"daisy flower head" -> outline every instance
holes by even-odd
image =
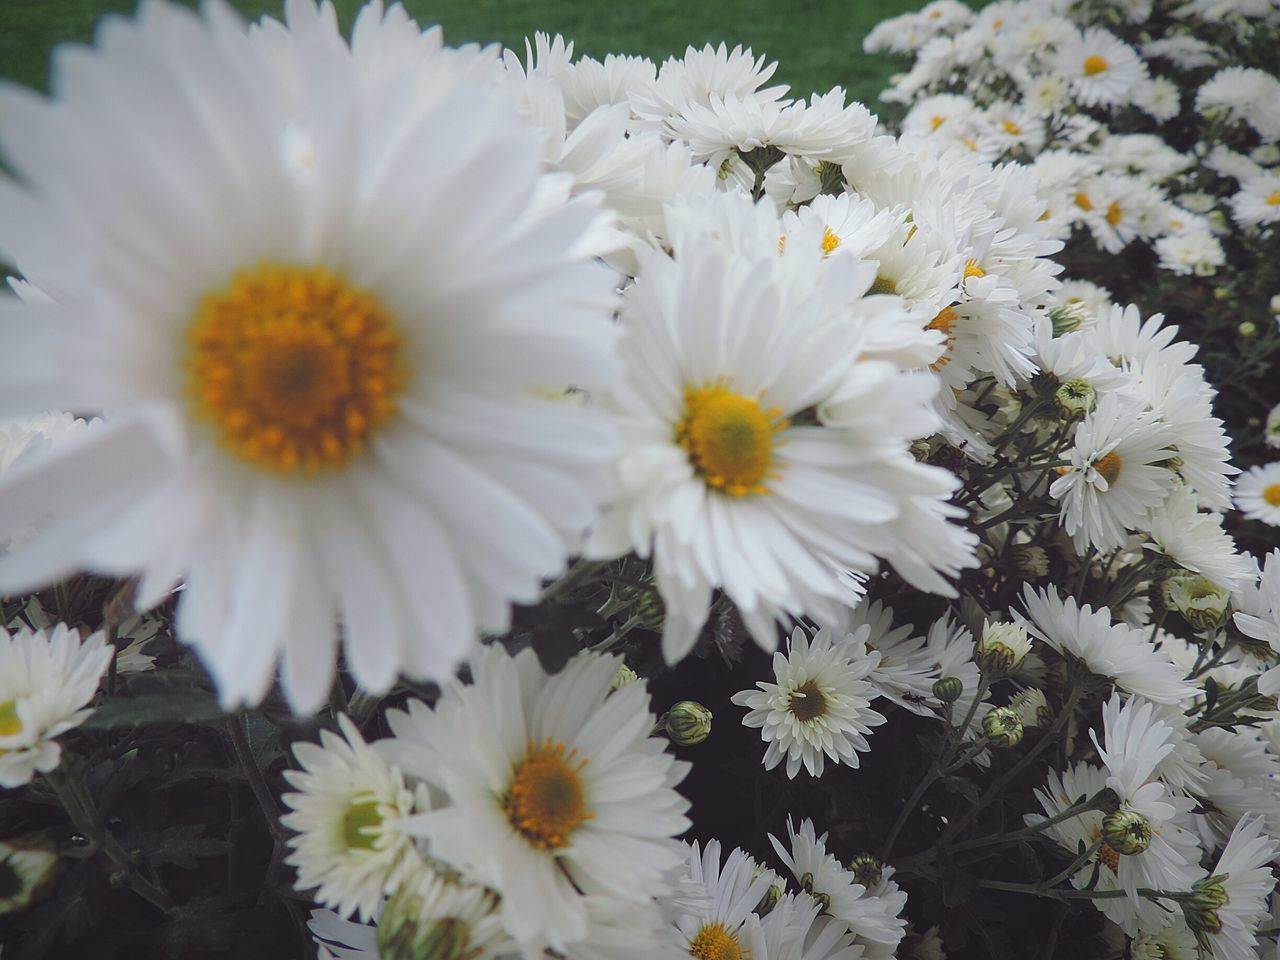
[[[687,848],[684,879],[691,895],[683,898],[674,922],[688,955],[704,960],[736,960],[750,956],[748,922],[757,906],[768,891],[774,880],[773,871],[759,869],[755,861],[740,849],[734,849],[722,863],[720,842],[712,839],[702,849],[696,841]]]
[[[594,199],[566,199],[567,181],[540,172],[536,135],[478,78],[493,67],[477,49],[453,51],[422,35],[400,9],[363,8],[348,46],[331,15],[307,0],[288,0],[286,26],[269,24],[253,37],[227,4],[209,3],[200,15],[163,0],[100,33],[100,46],[58,61],[55,102],[11,86],[0,100],[0,145],[13,175],[0,188],[0,252],[52,298],[48,303],[0,301],[0,354],[7,362],[0,416],[38,407],[112,412],[108,423],[7,475],[0,499],[0,537],[55,504],[58,519],[25,547],[0,561],[0,591],[34,588],[82,567],[140,577],[138,607],[152,606],[183,579],[176,631],[205,659],[227,707],[262,699],[280,662],[283,688],[296,710],[314,709],[331,689],[340,621],[347,662],[362,687],[384,692],[401,671],[422,679],[448,676],[482,632],[505,630],[512,601],[535,601],[545,577],[559,573],[608,489],[609,428],[591,407],[547,400],[548,388],[592,387],[612,374],[613,272],[598,261],[605,222]]]
[[[1233,618],[1236,625],[1247,637],[1269,644],[1275,651],[1280,652],[1280,547],[1266,555],[1259,571],[1256,561],[1252,561],[1252,575],[1241,585],[1233,599],[1236,609]]]
[[[1164,464],[1174,456],[1172,427],[1160,421],[1155,412],[1143,410],[1117,393],[1105,393],[1077,429],[1069,457],[1071,464],[1053,483],[1049,493],[1060,502],[1060,523],[1073,538],[1077,552],[1082,553],[1089,547],[1104,551],[1121,547],[1130,531],[1145,523],[1148,509],[1160,505],[1177,479]]]
[[[1037,590],[1027,583],[1023,592],[1023,601],[1030,618],[1027,622],[1028,633],[1064,656],[1083,663],[1091,673],[1114,681],[1121,689],[1159,703],[1176,704],[1194,695],[1196,688],[1183,680],[1171,661],[1147,641],[1146,632],[1122,623],[1112,623],[1111,611],[1104,606],[1094,610],[1088,605],[1079,605],[1073,596],[1062,599],[1053,586]],[[1013,616],[1023,619],[1015,610]]]
[[[471,661],[473,684],[449,684],[433,711],[413,700],[407,710],[387,714],[394,737],[378,747],[407,773],[444,792],[447,804],[404,820],[404,829],[428,841],[431,857],[445,861],[470,881],[490,887],[500,895],[502,924],[526,952],[540,952],[546,945],[561,951],[588,938],[599,901],[628,909],[638,925],[656,928],[660,924],[653,898],[669,893],[669,874],[682,860],[680,845],[671,838],[687,829],[686,802],[674,789],[689,767],[665,752],[666,741],[649,735],[655,726],[646,685],[636,682],[611,690],[621,659],[594,654],[579,654],[554,676],[546,675],[531,648],[512,657],[497,645],[482,648]]]
[[[1150,536],[1146,546],[1166,556],[1176,564],[1232,591],[1237,591],[1255,575],[1248,557],[1237,551],[1234,539],[1224,530],[1222,514],[1199,511],[1195,496],[1181,485],[1174,487],[1163,502],[1150,510],[1143,526]]]
[[[879,665],[879,654],[867,651],[864,641],[870,630],[865,628],[855,634],[841,635],[824,628],[810,638],[805,628],[797,626],[790,637],[786,654],[776,651],[773,660],[775,682],[758,681],[759,690],[740,691],[731,701],[750,710],[743,720],[744,726],[761,729],[761,737],[769,745],[763,760],[765,769],[774,769],[785,757],[787,777],[795,778],[802,765],[811,776],[822,776],[826,759],[857,768],[859,751],[868,752],[871,727],[886,723],[886,718],[869,708],[875,689],[865,678]]]
[[[821,901],[803,891],[797,894],[787,894],[780,899],[763,919],[754,915],[749,918],[745,937],[751,957],[772,960],[861,960],[865,955],[847,924],[823,914]]]
[[[85,708],[94,695],[115,651],[99,632],[83,640],[78,632],[61,623],[49,629],[34,631],[21,627],[10,635],[0,624],[0,787],[14,788],[29,782],[36,772],[47,773],[57,768],[61,758],[61,748],[54,738],[81,724],[92,711]]]
[[[1145,65],[1134,49],[1108,31],[1097,27],[1091,27],[1059,44],[1053,58],[1054,66],[1058,73],[1069,80],[1074,97],[1083,105],[1109,108],[1129,104],[1148,77]]]
[[[407,787],[403,774],[368,746],[349,717],[338,715],[341,736],[322,730],[320,744],[300,742],[293,747],[300,769],[285,771],[285,778],[296,791],[281,797],[289,811],[280,822],[295,833],[288,842],[292,852],[285,861],[297,869],[299,889],[317,888],[316,901],[334,908],[344,916],[358,915],[363,922],[377,915],[385,891],[405,877],[417,859],[412,838],[401,829],[398,821],[416,811],[415,792]]]
[[[1247,226],[1260,226],[1280,221],[1280,171],[1270,170],[1248,178],[1242,181],[1240,190],[1231,200],[1233,216],[1237,223]]]
[[[957,481],[948,472],[914,461],[909,440],[933,432],[938,418],[929,406],[937,385],[925,373],[908,373],[866,350],[885,326],[905,323],[900,299],[869,295],[875,267],[850,256],[824,257],[816,246],[779,254],[783,226],[772,207],[722,192],[672,213],[674,255],[654,251],[625,297],[623,315],[625,373],[604,398],[624,438],[616,468],[622,492],[594,528],[587,549],[593,556],[653,555],[656,579],[666,607],[662,649],[669,663],[689,653],[706,618],[713,588],[723,588],[762,647],[772,650],[778,641],[775,623],[803,615],[831,624],[860,594],[859,578],[885,559],[911,584],[931,592],[953,593],[946,577],[972,563],[972,537],[948,521],[957,511],[944,500]]]
[[[1261,920],[1269,915],[1267,899],[1276,884],[1271,867],[1280,851],[1280,844],[1264,831],[1264,818],[1243,818],[1236,826],[1210,876],[1196,883],[1192,900],[1183,902],[1184,917],[1207,960],[1249,960],[1256,955],[1256,932]]]
[[[1235,506],[1249,519],[1256,520],[1275,526],[1280,526],[1280,460],[1250,468],[1237,479],[1234,494]]]

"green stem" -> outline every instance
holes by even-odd
[[[911,795],[900,811],[886,840],[879,859],[883,862],[887,862],[899,835],[904,827],[907,820],[914,811],[927,790],[942,776],[942,772],[937,763],[933,763],[919,782]]]
[[[975,883],[981,887],[1009,892],[1024,893],[1056,899],[1121,899],[1129,896],[1124,889],[1098,890],[1068,888],[1042,889],[1040,885],[1034,885],[979,878],[975,878]],[[1169,899],[1180,902],[1189,900],[1195,895],[1190,892],[1177,892],[1165,891],[1148,888],[1138,888],[1136,892],[1140,896],[1152,899]]]
[[[542,598],[542,602],[558,600],[575,590],[606,565],[607,561],[590,560],[585,558],[579,558],[566,572],[561,578],[548,586],[544,591]]]
[[[248,739],[247,730],[243,713],[228,719],[227,726],[230,739],[237,758],[247,777],[250,788],[263,812],[269,830],[276,844],[284,843],[286,839],[285,832],[279,821],[280,810],[270,789],[257,763]]]
[[[953,852],[1020,840],[1040,833],[1052,826],[1094,810],[1101,809],[1110,798],[1110,791],[1104,789],[1088,799],[1070,806],[1058,814],[1011,833],[993,834],[954,844],[949,849]]]

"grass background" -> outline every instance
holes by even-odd
[[[742,43],[780,63],[774,80],[789,84],[798,97],[842,84],[851,97],[872,104],[896,66],[889,58],[862,53],[862,39],[879,20],[922,6],[925,0],[405,0],[405,6],[421,24],[442,23],[447,42],[496,41],[522,49],[524,37],[538,30],[561,33],[575,42],[575,52],[599,57],[610,52],[642,54],[658,60],[706,42]],[[90,40],[96,22],[106,13],[132,11],[136,0],[0,0],[0,77],[42,89],[46,88],[50,50],[59,42]],[[246,17],[280,14],[284,0],[231,0]],[[344,22],[348,24],[363,0],[335,0]]]

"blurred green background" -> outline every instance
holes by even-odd
[[[621,0],[406,0],[405,5],[420,24],[443,23],[447,42],[496,41],[522,49],[524,37],[539,29],[563,34],[575,42],[575,52],[599,56],[611,52],[642,54],[658,60],[709,41],[746,44],[780,63],[775,80],[789,84],[797,96],[842,84],[853,98],[872,103],[895,68],[891,59],[862,53],[862,39],[879,20],[923,6],[922,0]],[[96,22],[107,12],[131,12],[136,0],[0,0],[0,76],[42,89],[46,87],[50,50],[58,42],[90,40]],[[247,16],[280,15],[284,0],[231,0]],[[348,25],[361,0],[337,0],[336,5]]]

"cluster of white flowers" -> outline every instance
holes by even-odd
[[[538,35],[521,55],[444,39],[373,1],[356,18],[349,41],[333,5],[287,0],[285,20],[246,25],[224,3],[192,10],[160,0],[60,64],[56,100],[0,89],[0,256],[22,272],[0,304],[0,593],[13,597],[88,571],[126,579],[143,614],[173,599],[173,632],[212,674],[224,709],[260,703],[275,683],[299,714],[319,711],[335,691],[339,651],[366,701],[397,691],[389,737],[340,712],[317,743],[296,744],[285,797],[289,863],[318,904],[311,926],[324,957],[851,960],[896,956],[908,934],[895,842],[936,779],[989,775],[1030,729],[1040,741],[1018,764],[1063,737],[1062,769],[1036,794],[1045,813],[1025,816],[1073,860],[1059,877],[1093,899],[1135,955],[1251,959],[1280,845],[1280,550],[1262,565],[1239,551],[1225,513],[1280,525],[1280,464],[1254,468],[1234,487],[1218,394],[1179,328],[1112,297],[1054,260],[1079,226],[1112,254],[1150,243],[1166,269],[1208,275],[1226,262],[1220,235],[1272,237],[1280,222],[1280,98],[1271,75],[1229,67],[1199,86],[1194,109],[1258,141],[1250,157],[1218,145],[1187,153],[1156,136],[1109,133],[1110,116],[1179,114],[1179,86],[1148,64],[1189,70],[1222,62],[1194,27],[1274,30],[1277,10],[1191,2],[1176,15],[1187,27],[1138,50],[1066,0],[1000,0],[975,13],[953,0],[887,22],[867,42],[917,58],[892,93],[911,106],[899,138],[841,90],[794,100],[750,49],[707,46],[661,63],[575,56],[563,38]],[[879,850],[843,865],[809,818],[770,840],[790,880],[717,841],[684,845],[687,763],[674,758],[650,709],[649,691],[612,652],[638,622],[657,632],[668,666],[710,646],[716,616],[730,610],[773,662],[773,676],[732,697],[788,779],[860,767],[881,728],[914,714],[939,753]],[[0,785],[15,786],[58,765],[54,738],[79,722],[114,651],[98,634],[82,644],[27,596],[21,622],[48,628],[0,642]],[[513,629],[514,606],[567,601],[626,564],[643,595],[616,631],[551,674]],[[112,623],[123,674],[152,668],[157,616]],[[972,811],[942,822],[941,851],[981,815],[1005,781],[973,797]],[[1201,199],[1182,186],[1209,169],[1239,189]],[[1117,25],[1150,14],[1152,1],[1116,4]],[[435,684],[435,698],[399,698],[400,683]],[[710,716],[696,716],[689,742],[705,739]]]

